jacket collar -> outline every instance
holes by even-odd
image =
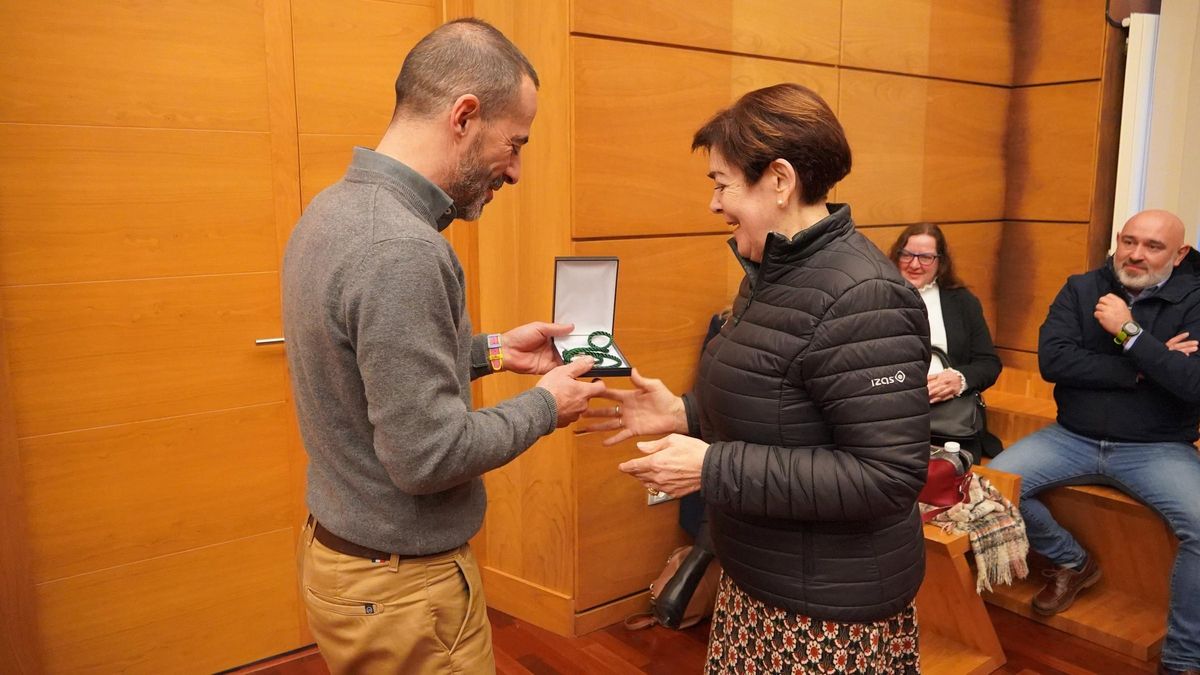
[[[405,205],[421,216],[439,231],[444,230],[458,215],[452,199],[438,186],[416,171],[394,158],[363,147],[354,147],[351,163],[346,175],[347,180],[382,184],[398,195]]]
[[[771,269],[781,266],[789,266],[800,262],[827,246],[831,242],[844,236],[854,229],[849,204],[828,203],[829,215],[811,226],[803,230],[790,239],[776,232],[769,232],[764,246],[762,263],[756,263],[744,258],[738,253],[735,239],[729,238],[728,243],[738,261],[744,269],[752,287],[755,285],[764,268]]]

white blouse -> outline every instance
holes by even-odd
[[[945,326],[940,299],[940,293],[936,281],[934,281],[924,287],[919,291],[926,306],[930,329],[930,339],[932,345],[948,353],[948,345]],[[936,356],[931,359],[928,375],[936,375],[944,369],[940,360]]]

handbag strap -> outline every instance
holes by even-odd
[[[939,347],[931,345],[931,354],[936,357],[941,361],[943,368],[954,368],[954,365],[946,351],[943,350]]]
[[[644,613],[636,613],[629,616],[624,620],[623,625],[627,630],[634,631],[646,629],[654,626],[659,623],[652,613],[646,612]]]

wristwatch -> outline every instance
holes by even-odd
[[[1115,343],[1123,346],[1129,340],[1142,332],[1142,328],[1134,321],[1128,321],[1123,323],[1114,338]]]

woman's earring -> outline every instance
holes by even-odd
[[[784,201],[782,198],[777,200],[777,205],[782,208],[784,205]]]

